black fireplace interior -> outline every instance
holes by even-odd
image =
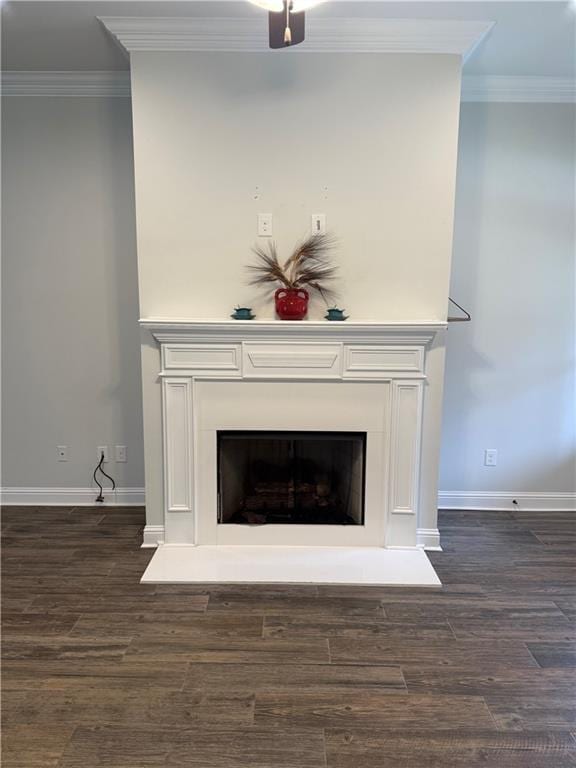
[[[361,525],[364,521],[364,501],[366,433],[348,432],[316,432],[218,431],[218,521],[222,524],[262,525],[267,524]]]

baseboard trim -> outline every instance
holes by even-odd
[[[440,533],[438,529],[429,529],[419,528],[417,531],[417,545],[418,547],[428,551],[442,551],[442,547],[440,545]]]
[[[438,529],[418,529],[417,534],[417,547],[430,551],[442,551],[440,544],[440,534]],[[164,543],[164,536],[165,530],[163,525],[146,525],[144,529],[142,548],[155,548]],[[390,549],[414,549],[410,547],[390,547]]]
[[[100,506],[95,500],[98,494],[98,488],[8,488],[0,489],[1,503],[5,506],[13,505],[32,506]],[[145,493],[144,488],[118,488],[114,491],[105,490],[103,494],[104,498],[103,506],[143,506],[145,502]]]
[[[439,509],[505,511],[517,510],[522,511],[576,511],[576,493],[544,492],[478,492],[454,491],[452,492],[440,492],[438,498]],[[518,503],[514,504],[515,499]]]
[[[141,548],[157,548],[159,545],[164,544],[164,525],[146,525],[143,534],[143,540]]]
[[[438,509],[467,510],[509,511],[516,509],[520,511],[576,511],[576,493],[544,492],[479,492],[456,491],[452,492],[440,492],[438,496]],[[0,490],[0,499],[3,506],[96,506],[97,488],[21,488],[7,487]],[[145,506],[145,488],[120,488],[113,491],[105,490],[103,506]],[[417,546],[430,550],[440,550],[440,537],[438,529],[417,529]],[[164,526],[145,526],[143,546],[155,547],[164,541]],[[517,505],[513,505],[513,500],[518,501]]]

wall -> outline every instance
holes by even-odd
[[[130,102],[125,99],[12,97],[3,100],[3,244],[3,339],[3,487],[89,488],[99,445],[128,445],[128,463],[107,465],[121,487],[143,487],[140,366]],[[57,462],[56,445],[69,447],[69,462]]]
[[[122,99],[12,97],[3,101],[3,486],[78,488],[89,485],[96,444],[128,444],[129,464],[111,465],[121,486],[143,486],[136,257],[134,241],[130,103]],[[574,106],[563,105],[464,104],[461,117],[452,295],[472,311],[473,323],[450,325],[444,413],[441,488],[442,492],[574,492],[574,431],[573,352],[574,348],[573,167]],[[157,350],[143,333],[143,365],[152,388],[158,364]],[[494,447],[500,450],[497,468],[483,468],[483,448]],[[66,465],[56,462],[55,445],[68,443],[72,457]],[[159,413],[148,411],[150,435],[159,435]],[[433,364],[442,370],[443,349],[433,351]],[[149,487],[151,498],[161,498],[161,487]],[[424,482],[437,482],[432,468]]]
[[[445,319],[451,258],[461,59],[454,56],[300,54],[296,55],[152,53],[131,54],[140,300],[142,317],[226,318],[237,303],[253,306],[259,317],[274,317],[269,291],[265,297],[247,285],[246,264],[250,262],[258,212],[274,213],[274,238],[284,254],[309,231],[311,213],[323,212],[340,242],[338,254],[342,303],[355,320],[430,321]],[[161,488],[158,481],[161,458],[158,355],[150,338],[143,334],[143,391],[148,525],[163,523]],[[431,356],[424,410],[425,445],[423,450],[420,527],[435,530],[440,416],[444,356],[442,338]],[[310,317],[322,317],[325,308],[319,302],[311,308]]]
[[[462,110],[458,166],[456,220],[451,295],[472,312],[473,323],[452,325],[448,332],[442,460],[440,486],[443,492],[467,493],[488,492],[502,500],[502,492],[570,493],[576,492],[576,423],[574,363],[575,341],[575,252],[574,247],[575,105],[465,104]],[[484,448],[498,448],[499,458],[497,467],[484,467]],[[475,503],[462,497],[456,504]],[[554,498],[544,502],[553,506]]]

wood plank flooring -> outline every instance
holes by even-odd
[[[444,586],[440,588],[400,588],[219,585],[140,585],[139,580],[153,552],[139,548],[144,518],[142,509],[5,508],[3,512],[3,639],[3,768],[145,768],[151,766],[202,768],[561,768],[576,767],[576,520],[574,513],[442,512],[440,519],[444,552],[430,555]]]

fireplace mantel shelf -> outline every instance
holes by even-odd
[[[271,319],[253,320],[195,319],[181,318],[141,318],[140,326],[150,331],[156,340],[162,343],[193,341],[235,341],[243,339],[292,340],[300,339],[304,341],[325,340],[341,340],[372,342],[384,340],[388,343],[405,343],[428,344],[438,332],[448,327],[446,322],[437,320],[408,322],[351,321],[339,322],[331,322],[323,320],[281,321]]]

